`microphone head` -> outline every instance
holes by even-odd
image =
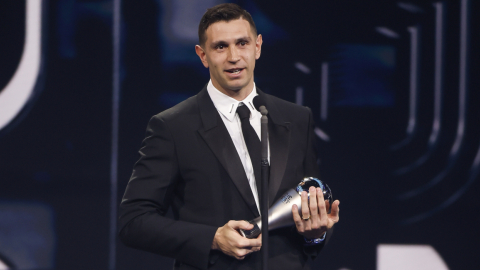
[[[266,102],[264,96],[262,95],[259,95],[255,96],[253,100],[253,104],[257,111],[261,111],[260,108],[262,106],[266,106]]]

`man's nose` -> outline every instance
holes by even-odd
[[[235,46],[231,46],[230,48],[229,46],[228,59],[226,59],[230,62],[236,62],[240,60],[237,48]]]

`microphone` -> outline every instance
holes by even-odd
[[[262,233],[262,241],[263,243],[261,255],[262,260],[262,269],[269,269],[268,265],[269,257],[268,237],[269,233],[269,227],[267,226],[261,227],[261,223],[265,224],[269,224],[269,215],[267,215],[269,202],[268,195],[269,163],[268,160],[268,118],[267,116],[268,112],[266,108],[266,103],[263,95],[256,95],[253,100],[254,107],[262,114],[261,121],[261,176],[260,207],[260,213],[264,213],[259,218],[250,222],[251,223],[256,224],[252,230],[246,231],[240,230],[242,235],[247,238],[253,238]],[[256,179],[258,182],[260,179]]]
[[[268,230],[272,230],[293,225],[294,221],[292,217],[292,208],[293,204],[297,204],[300,214],[301,212],[301,195],[302,191],[308,191],[311,186],[316,187],[320,187],[324,195],[324,199],[329,201],[330,208],[334,200],[329,186],[317,178],[311,177],[306,177],[298,185],[298,186],[287,191],[268,211]],[[249,223],[253,224],[254,228],[250,230],[240,230],[240,233],[245,237],[250,239],[255,238],[262,232],[262,220],[261,216],[253,220],[249,221]],[[326,212],[330,212],[329,208]],[[309,192],[307,196],[310,196]]]
[[[261,112],[262,115],[267,115],[268,113],[267,109],[266,108],[266,103],[265,99],[263,95],[256,95],[253,100],[253,104],[254,106],[257,111]]]

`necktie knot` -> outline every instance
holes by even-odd
[[[246,105],[239,105],[236,112],[237,112],[240,118],[240,120],[249,119],[250,115],[250,111]]]

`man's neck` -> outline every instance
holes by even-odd
[[[238,90],[234,90],[226,89],[219,87],[212,79],[212,83],[213,85],[216,89],[224,94],[237,100],[240,101],[244,100],[253,90],[253,86],[254,86],[253,82],[249,84],[243,88]]]

